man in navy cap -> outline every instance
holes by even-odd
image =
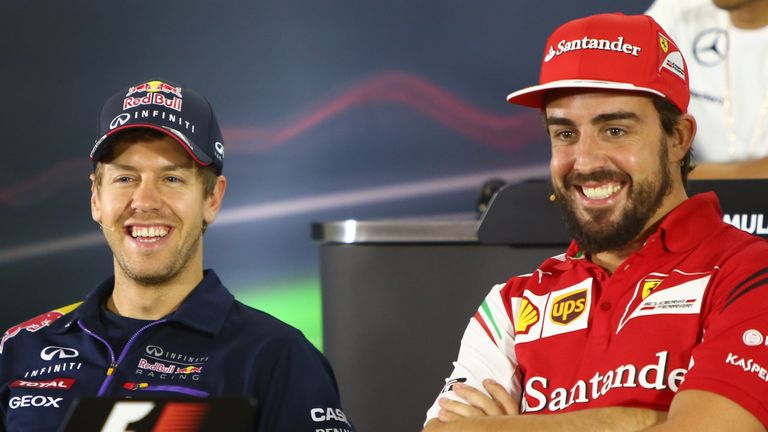
[[[80,303],[52,311],[9,329],[0,343],[0,409],[2,425],[7,431],[56,430],[74,399],[84,396],[149,397],[197,397],[242,395],[257,400],[258,431],[354,430],[341,408],[336,382],[328,361],[297,330],[264,313],[237,302],[212,270],[203,270],[203,234],[219,213],[228,181],[223,175],[224,145],[216,118],[208,101],[194,90],[167,81],[149,80],[123,89],[110,98],[99,113],[97,140],[90,154],[93,164],[91,199],[92,218],[100,225],[114,257],[114,273]]]

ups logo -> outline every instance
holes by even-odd
[[[578,291],[573,292],[559,296],[554,301],[551,314],[551,321],[557,324],[565,325],[571,322],[580,316],[584,312],[587,298],[587,289],[583,289]]]

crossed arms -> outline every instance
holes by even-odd
[[[675,396],[668,413],[649,409],[617,407],[587,409],[559,414],[531,415],[520,415],[518,402],[501,386],[491,380],[485,380],[483,384],[490,397],[478,390],[466,385],[454,384],[454,391],[468,403],[463,403],[445,398],[441,398],[439,417],[428,422],[423,432],[490,432],[541,431],[546,432],[591,431],[597,432],[642,431],[654,432],[685,431],[713,432],[727,430],[735,430],[743,432],[757,432],[766,430],[754,416],[739,405],[724,397],[711,392],[696,390],[684,390]]]

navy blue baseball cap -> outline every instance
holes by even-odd
[[[219,126],[211,106],[205,97],[190,88],[178,85],[168,81],[156,80],[145,81],[121,90],[108,99],[98,114],[97,125],[97,139],[90,153],[91,160],[96,164],[116,133],[131,128],[148,128],[160,131],[175,139],[189,154],[194,161],[202,166],[213,166],[218,175],[223,172],[224,146]]]

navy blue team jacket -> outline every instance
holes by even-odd
[[[114,281],[111,277],[89,295],[79,307],[63,315],[54,311],[13,327],[5,335],[0,346],[0,430],[19,431],[56,430],[72,402],[79,396],[226,396],[243,395],[257,399],[259,431],[313,432],[319,429],[343,432],[354,430],[341,408],[335,377],[327,360],[297,330],[266,314],[236,301],[212,270],[206,270],[204,279],[192,292],[177,311],[136,331],[121,352],[116,352],[107,341],[106,332],[99,318],[99,308],[111,292]]]

